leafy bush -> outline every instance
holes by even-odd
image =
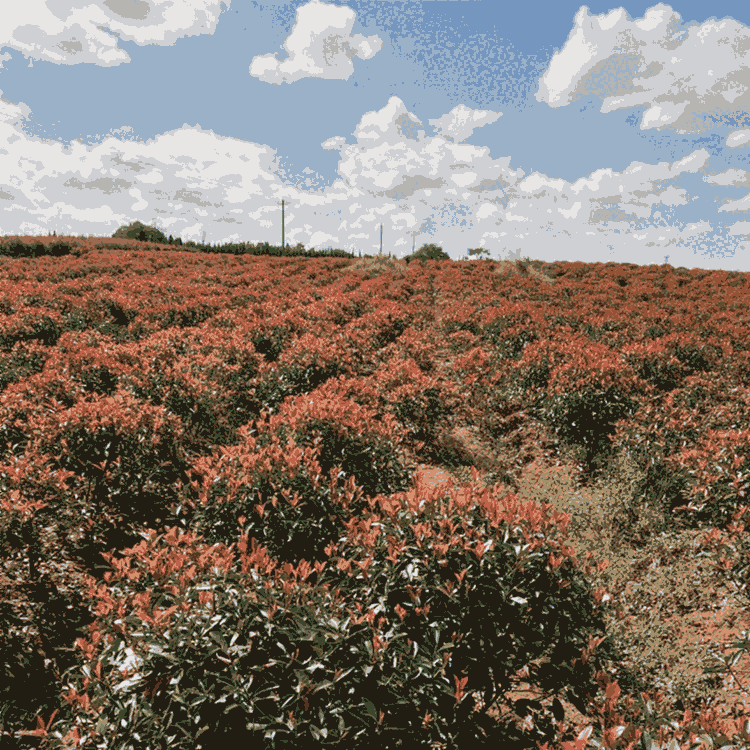
[[[309,364],[295,363],[285,366],[274,372],[267,372],[260,381],[256,389],[255,399],[259,406],[258,410],[273,410],[289,396],[294,396],[311,392],[331,378],[334,378],[346,371],[335,362],[322,364],[314,362]]]
[[[617,421],[626,417],[635,408],[635,404],[624,396],[615,388],[610,388],[605,391],[598,392],[588,389],[582,392],[569,394],[552,399],[542,411],[544,421],[553,428],[564,444],[580,447],[580,456],[589,475],[602,468],[612,454],[612,444],[609,438],[615,431],[614,425]]]
[[[21,381],[33,374],[41,372],[49,356],[38,344],[27,344],[19,342],[14,347],[10,354],[0,354],[0,393],[12,383]]]
[[[329,476],[330,470],[337,466],[339,470],[339,478],[353,477],[365,496],[370,497],[406,490],[409,485],[409,475],[398,460],[398,454],[391,445],[372,436],[354,433],[349,430],[342,430],[338,423],[332,420],[314,419],[295,432],[295,444],[300,445],[317,445],[316,459],[320,466],[322,476]]]
[[[65,704],[60,695],[59,675],[68,669],[81,666],[71,646],[77,638],[85,636],[86,626],[95,620],[77,592],[61,595],[45,574],[36,584],[27,585],[32,615],[38,634],[28,632],[28,619],[16,616],[11,600],[0,603],[0,673],[4,674],[0,686],[0,733],[4,726],[32,726],[41,706],[56,706],[61,709]],[[15,746],[8,736],[0,736],[0,748],[21,747],[20,743]]]
[[[436,388],[428,388],[418,394],[406,396],[394,404],[393,413],[400,422],[413,426],[413,438],[418,441],[432,442],[435,438],[439,425],[448,415],[441,391]]]
[[[674,514],[673,510],[687,502],[690,475],[687,470],[678,470],[667,463],[664,458],[658,455],[652,455],[648,457],[642,451],[634,450],[633,456],[644,475],[636,487],[636,497],[642,498],[643,504],[655,508],[671,519],[674,527],[689,525],[688,520]]]
[[[289,337],[287,331],[281,327],[274,327],[270,329],[262,329],[254,331],[251,338],[254,347],[257,352],[263,356],[266,362],[275,362],[283,350]]]
[[[145,225],[138,220],[126,226],[122,226],[113,234],[113,238],[122,238],[135,239],[141,241],[154,242],[164,244],[169,244],[168,239],[160,230],[152,226]]]
[[[44,244],[40,242],[34,243],[26,243],[19,240],[13,240],[7,243],[0,243],[0,254],[6,256],[17,258],[39,257],[46,254],[46,248]]]
[[[70,254],[72,250],[70,243],[62,241],[58,241],[47,246],[47,252],[50,256],[59,257]]]
[[[339,545],[328,546],[326,561],[293,565],[272,559],[256,539],[243,532],[238,544],[239,565],[224,545],[208,546],[175,528],[161,539],[154,534],[129,550],[108,575],[109,587],[91,587],[98,615],[90,640],[77,641],[86,664],[65,674],[66,698],[76,715],[51,726],[46,740],[58,746],[87,734],[102,748],[170,746],[177,749],[256,744],[268,748],[315,747],[425,747],[440,741],[451,747],[524,747],[556,739],[564,697],[585,714],[594,675],[618,655],[603,637],[602,591],[593,592],[583,572],[557,538],[560,517],[533,503],[520,507],[512,496],[499,502],[486,491],[467,499],[458,491],[448,500],[409,499],[404,495],[378,499],[379,514],[351,520]],[[534,712],[534,729],[522,735],[511,723],[499,723],[485,713],[495,700],[519,716]],[[523,679],[544,690],[551,703],[512,701],[506,695],[517,687],[522,669],[529,675]],[[485,711],[475,711],[474,693],[483,694]]]
[[[423,262],[426,260],[449,260],[450,256],[442,250],[442,248],[435,244],[425,244],[412,254],[405,257],[407,264],[413,260],[419,260]]]
[[[484,326],[480,337],[491,344],[496,350],[501,360],[520,360],[525,344],[539,340],[539,334],[532,328],[515,326],[501,317]]]
[[[36,341],[47,347],[53,347],[59,339],[62,333],[57,321],[49,315],[44,314],[39,317],[35,318],[30,315],[21,321],[21,326],[0,335],[0,348],[10,352],[18,342],[25,342]]]
[[[656,389],[664,392],[676,390],[682,381],[682,374],[679,366],[667,363],[663,363],[654,358],[645,358],[636,366],[636,374],[642,379],[649,382]]]
[[[189,502],[194,507],[186,523],[207,540],[227,544],[234,538],[237,517],[246,516],[246,530],[268,548],[273,556],[288,560],[319,560],[325,558],[324,548],[339,538],[349,513],[360,514],[366,507],[362,498],[406,490],[410,483],[408,471],[401,465],[396,449],[374,430],[361,431],[356,415],[366,413],[355,405],[337,400],[328,412],[306,413],[299,408],[307,399],[292,399],[283,406],[284,413],[296,414],[294,425],[275,421],[272,428],[261,419],[250,432],[260,431],[256,438],[245,429],[242,442],[233,449],[221,448],[221,457],[216,453],[198,463],[195,472],[201,479],[200,504]],[[349,406],[355,416],[346,414]]]
[[[128,406],[129,395],[119,387],[111,397],[92,394],[90,401],[76,403],[58,422],[53,418],[38,427],[42,448],[50,455],[55,455],[54,469],[72,473],[64,489],[48,505],[64,525],[80,525],[81,519],[88,527],[88,539],[70,551],[72,555],[97,563],[98,551],[126,546],[141,526],[158,528],[173,515],[171,509],[178,497],[175,482],[183,477],[185,466],[175,447],[175,436],[179,426],[175,417],[147,404],[139,404],[135,414]]]

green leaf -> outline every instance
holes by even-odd
[[[367,714],[373,718],[377,718],[377,712],[375,707],[373,703],[365,698],[365,707]]]
[[[228,648],[226,641],[222,635],[222,634],[215,631],[211,631],[208,636],[217,643],[222,649],[225,653],[229,653]]]

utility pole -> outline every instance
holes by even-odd
[[[281,202],[282,212],[282,253],[285,247],[285,201],[283,198]]]
[[[380,233],[380,253],[382,256],[382,237],[383,229],[382,224],[381,222]]]

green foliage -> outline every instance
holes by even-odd
[[[172,508],[177,499],[176,481],[184,476],[185,465],[175,448],[174,437],[168,426],[162,426],[155,432],[145,420],[130,433],[122,433],[114,426],[102,426],[95,430],[80,426],[63,431],[57,440],[66,439],[66,451],[60,450],[54,467],[74,473],[68,481],[69,489],[49,504],[50,510],[56,512],[59,521],[70,526],[80,525],[81,515],[89,521],[85,539],[71,547],[71,554],[94,568],[100,567],[100,552],[113,548],[120,549],[138,539],[137,530],[142,527],[159,528],[172,516]]]
[[[615,423],[631,414],[637,405],[614,388],[610,388],[602,392],[597,392],[590,389],[557,397],[548,401],[542,412],[542,417],[565,444],[579,447],[585,469],[591,475],[604,467],[612,452],[612,445],[609,437],[615,433]]]
[[[0,243],[0,255],[11,257],[20,257],[29,258],[40,257],[48,253],[44,244],[40,242],[33,243],[26,243],[19,240],[11,240],[10,242],[4,243]]]
[[[416,395],[407,396],[394,404],[393,412],[395,417],[404,425],[411,427],[413,438],[419,441],[431,442],[435,438],[439,425],[446,419],[449,414],[443,401],[441,391],[436,388],[428,388]]]
[[[444,321],[443,327],[446,335],[449,335],[458,331],[467,331],[477,336],[480,332],[480,325],[474,321],[455,321],[451,319]]]
[[[164,244],[170,244],[166,236],[158,229],[152,226],[146,225],[138,221],[136,221],[126,226],[122,226],[111,236],[114,238],[122,238],[135,239],[141,241],[152,242]]]
[[[688,489],[691,476],[687,469],[675,469],[667,464],[663,456],[650,454],[650,458],[641,450],[635,450],[634,455],[637,465],[642,467],[642,476],[635,488],[635,495],[643,505],[648,505],[663,513],[665,517],[669,518],[673,527],[688,526],[690,522],[673,513],[675,507],[687,504]]]
[[[710,363],[703,350],[695,346],[690,345],[683,347],[678,344],[675,347],[674,355],[688,370],[690,374],[697,372],[709,372],[712,368]]]
[[[22,343],[16,345],[10,354],[0,354],[0,393],[12,383],[19,382],[43,370],[49,355],[35,347],[29,347]]]
[[[80,664],[70,645],[87,634],[86,626],[94,620],[78,593],[60,594],[45,574],[41,580],[27,587],[38,635],[32,636],[25,632],[28,628],[28,619],[17,616],[11,601],[0,602],[0,674],[4,675],[0,683],[0,733],[15,726],[34,726],[40,706],[57,707],[65,716],[65,703],[60,695],[59,674]],[[17,745],[7,736],[0,735],[0,748],[21,747],[20,741]]]
[[[409,475],[399,461],[397,452],[387,443],[357,434],[348,434],[337,429],[335,424],[320,420],[310,420],[303,429],[296,432],[294,441],[298,445],[313,445],[314,437],[319,436],[317,460],[321,466],[321,476],[327,476],[334,465],[339,466],[341,480],[354,475],[357,485],[361,487],[365,496],[374,497],[379,494],[389,495],[393,493],[407,490],[409,486]]]
[[[645,331],[645,336],[654,341],[664,336],[666,331],[660,326],[656,325],[652,325],[647,327]]]
[[[209,446],[234,444],[237,440],[236,432],[229,423],[219,404],[205,395],[197,396],[182,389],[178,383],[174,383],[170,388],[167,396],[164,401],[164,407],[170,412],[180,417],[186,432],[186,446],[191,450],[199,450]]]
[[[274,372],[268,372],[259,383],[256,389],[256,398],[260,410],[270,410],[275,408],[288,397],[309,393],[328,380],[346,372],[345,368],[337,363],[322,365],[315,363],[304,365],[296,363],[284,367]]]
[[[678,388],[683,378],[680,366],[661,362],[657,358],[645,357],[639,362],[635,363],[635,371],[639,378],[650,383],[656,390],[664,392],[669,391],[673,391]],[[629,361],[633,363],[633,356],[628,356]]]
[[[525,344],[539,340],[539,334],[531,328],[523,327],[508,331],[513,324],[501,318],[497,318],[486,326],[481,333],[481,338],[494,346],[501,360],[517,360],[521,357]]]
[[[443,248],[435,244],[424,244],[415,252],[405,258],[407,264],[413,260],[419,260],[423,262],[426,260],[449,260],[450,256],[441,249]]]
[[[180,328],[185,328],[197,326],[204,322],[212,317],[214,313],[212,309],[204,305],[199,304],[190,306],[185,309],[170,309],[156,317],[161,328],[177,327]]]
[[[62,333],[55,321],[45,314],[39,320],[34,320],[24,328],[10,333],[0,334],[0,349],[10,351],[17,342],[37,341],[44,346],[51,347],[55,345],[59,339]]]
[[[409,326],[409,321],[398,317],[394,318],[389,314],[387,323],[379,326],[376,334],[373,338],[372,345],[373,349],[381,349],[394,342],[398,339]]]
[[[69,242],[58,241],[49,245],[47,249],[48,254],[54,257],[61,257],[69,254],[73,251]]]
[[[237,518],[242,515],[247,519],[243,530],[268,548],[270,554],[275,558],[297,563],[302,560],[326,560],[325,547],[339,540],[346,517],[340,505],[332,501],[330,482],[327,477],[320,483],[304,469],[291,476],[276,471],[256,473],[243,479],[243,488],[229,501],[224,501],[228,487],[220,480],[211,489],[207,502],[196,507],[188,516],[187,525],[210,543],[226,543],[236,538]],[[344,449],[336,465],[344,464],[350,473],[359,467],[352,466],[352,457],[363,455],[372,462],[369,473],[366,466],[357,471],[363,477],[361,481],[369,485],[368,491],[372,492],[373,484],[385,488],[386,482],[404,489],[408,482],[408,475],[383,448],[375,445],[353,444],[351,452]],[[322,447],[324,463],[331,463],[330,445]],[[381,467],[385,470],[384,476],[373,480],[372,473]],[[293,506],[285,497],[300,497],[300,502]],[[346,478],[342,475],[336,479],[336,486],[342,487]],[[388,475],[400,472],[399,483]],[[264,506],[263,516],[258,513],[258,506]],[[360,510],[366,507],[360,502]]]
[[[80,374],[79,379],[84,388],[87,392],[106,396],[110,396],[116,391],[118,381],[116,376],[112,374],[106,366],[98,365],[98,366],[85,370]]]
[[[252,334],[252,342],[255,350],[265,358],[266,362],[275,362],[283,350],[288,337],[286,329],[279,327],[275,327],[270,329],[262,329],[258,330]]]
[[[541,391],[547,388],[551,373],[548,359],[546,357],[538,364],[527,367],[523,372],[521,380],[521,386],[524,391]]]
[[[138,564],[140,590],[159,590],[158,607],[172,611],[168,627],[149,627],[132,604],[122,613],[106,610],[98,619],[97,630],[115,635],[113,642],[101,639],[101,678],[88,687],[95,713],[77,712],[79,732],[94,731],[101,747],[152,747],[195,748],[257,746],[270,748],[329,747],[427,748],[439,741],[450,747],[527,747],[555,738],[557,721],[564,719],[562,697],[584,712],[595,673],[618,656],[606,640],[586,662],[580,658],[591,637],[605,632],[603,614],[582,571],[566,556],[553,570],[549,554],[560,550],[541,537],[538,548],[526,544],[526,521],[498,527],[479,507],[451,511],[446,520],[429,506],[420,515],[402,510],[380,516],[380,531],[366,549],[349,531],[321,568],[299,567],[301,580],[295,582],[288,565],[280,578],[231,565],[226,571],[205,566],[188,585],[183,571]],[[517,684],[516,671],[537,661],[528,680],[555,698],[550,709],[529,701],[512,702],[505,696]],[[523,735],[485,713],[495,699],[521,717],[534,711],[534,728]],[[257,570],[268,570],[264,551],[249,533],[241,547]],[[127,679],[121,673],[126,647],[139,645],[137,666]],[[157,557],[154,539],[130,554],[145,561]],[[171,538],[174,551],[197,561],[202,553]],[[67,672],[65,682],[82,690],[80,669]],[[486,711],[474,712],[473,692],[483,694]]]

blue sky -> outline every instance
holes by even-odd
[[[95,0],[84,7],[69,0],[26,0],[0,12],[0,234],[109,234],[136,219],[189,241],[281,243],[281,200],[285,199],[285,239],[291,244],[377,253],[383,226],[383,251],[401,258],[423,243],[435,242],[457,260],[471,248],[482,248],[489,257],[650,264],[750,271],[750,3],[725,0],[613,5],[602,2],[471,0],[271,0]]]

